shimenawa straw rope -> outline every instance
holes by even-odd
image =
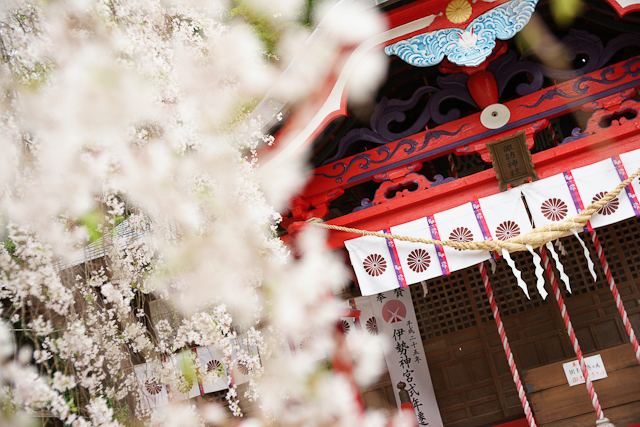
[[[525,234],[502,241],[498,240],[490,240],[463,242],[448,240],[443,241],[369,231],[324,223],[318,218],[311,218],[306,222],[319,227],[361,235],[366,235],[417,243],[432,244],[440,246],[447,246],[462,250],[476,250],[499,251],[503,248],[510,252],[528,251],[526,245],[531,245],[534,249],[549,242],[568,235],[573,230],[584,228],[593,215],[615,197],[640,174],[640,167],[636,172],[603,197],[587,207],[575,217],[568,218],[560,222],[538,227]]]

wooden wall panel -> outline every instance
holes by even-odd
[[[595,422],[596,416],[585,385],[569,386],[562,365],[565,360],[531,370],[524,374],[530,394],[531,403],[540,427],[583,425],[578,423],[590,420],[590,424]],[[635,357],[630,343],[585,355],[600,354],[607,372],[607,378],[595,381],[593,383],[606,416],[618,427],[634,424],[640,421],[640,367]]]
[[[422,286],[411,286],[412,296],[439,406],[446,427],[470,427],[496,424],[524,416],[496,328],[478,268],[472,267],[449,276],[433,279],[427,283],[428,295],[423,295]],[[511,254],[529,287],[530,301],[517,286],[511,270],[503,259],[496,260],[496,271],[489,276],[515,359],[520,373],[575,357],[557,306],[552,297],[542,300],[535,288],[536,279],[530,253]],[[628,340],[593,245],[588,236],[581,234],[590,250],[599,280],[594,282],[588,270],[582,248],[574,236],[561,240],[568,253],[560,258],[572,284],[572,294],[562,289],[575,330],[584,352],[592,352],[623,345]],[[638,284],[640,280],[640,219],[631,219],[597,231],[635,330],[640,332],[640,295]],[[552,290],[547,278],[546,291]],[[487,271],[492,270],[486,262]]]

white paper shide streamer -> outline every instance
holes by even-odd
[[[565,285],[565,287],[569,293],[572,293],[571,289],[568,276],[567,276],[556,252],[551,242],[545,243],[545,245],[554,260],[555,264],[560,276],[560,278]]]
[[[526,282],[522,278],[521,272],[516,268],[515,263],[510,256],[509,252],[504,248],[502,248],[502,254],[507,263],[512,270],[513,274],[516,278],[518,286],[523,290],[528,299],[530,299]]]
[[[587,247],[584,242],[579,236],[576,230],[572,230],[572,232],[576,238],[577,238],[581,245],[583,249],[584,253],[588,266],[588,268],[592,276],[594,281],[597,281],[597,275],[594,269],[594,264],[591,258],[590,253]]]
[[[533,258],[533,262],[535,267],[535,274],[537,278],[537,290],[540,295],[544,300],[548,296],[548,292],[546,290],[544,286],[545,284],[545,280],[543,275],[544,269],[541,264],[541,257],[535,252],[530,244],[525,245],[531,254]]]

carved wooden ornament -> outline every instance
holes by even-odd
[[[527,146],[525,132],[518,133],[486,144],[487,150],[489,151],[499,184],[500,190],[505,192],[509,187],[514,187],[529,181],[530,178],[535,181],[539,179],[533,165],[531,153]]]

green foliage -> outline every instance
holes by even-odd
[[[79,220],[81,224],[86,228],[89,233],[90,238],[90,242],[92,243],[101,238],[102,234],[99,230],[99,226],[101,223],[102,215],[97,210],[93,210],[84,214]]]
[[[242,18],[245,21],[255,30],[258,36],[264,43],[267,49],[268,58],[275,54],[275,50],[285,28],[285,25],[279,25],[275,23],[268,17],[259,14],[250,8],[245,4],[241,2],[237,2],[237,5],[231,9],[230,18],[232,19],[238,17]]]
[[[8,238],[6,238],[4,242],[4,246],[7,251],[12,255],[14,254],[16,250],[16,246],[14,242]]]
[[[277,60],[276,50],[278,43],[287,29],[301,25],[305,27],[311,27],[313,23],[313,12],[315,8],[322,0],[304,0],[304,8],[297,22],[288,22],[263,15],[252,9],[242,0],[233,0],[229,18],[232,19],[237,17],[241,18],[253,28],[266,47],[267,58],[271,60]]]
[[[550,7],[553,17],[557,24],[567,27],[571,25],[575,19],[585,9],[582,0],[552,0],[550,3]]]

